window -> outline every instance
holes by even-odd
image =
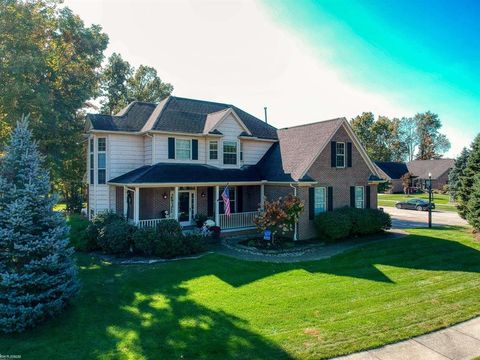
[[[326,188],[324,187],[315,187],[314,194],[314,211],[315,215],[317,215],[326,211]]]
[[[179,160],[190,160],[191,158],[191,141],[189,140],[180,139],[176,139],[176,143],[175,150],[176,148],[175,154],[175,158]]]
[[[89,183],[93,185],[94,183],[94,139],[92,138],[90,138],[89,143],[89,167],[90,177],[89,175],[90,180]]]
[[[355,207],[358,208],[364,208],[365,206],[364,187],[362,186],[356,186],[355,189]]]
[[[210,160],[217,160],[218,158],[218,141],[210,141],[209,144],[209,156]]]
[[[336,147],[336,167],[339,168],[344,168],[345,166],[345,143],[339,142],[337,142]]]
[[[229,186],[229,187],[230,209],[231,213],[236,213],[236,188],[231,186]],[[224,214],[224,205],[223,200],[220,199],[219,206],[219,212],[220,214]],[[223,191],[223,188],[220,188],[220,195]]]
[[[237,142],[228,141],[224,141],[226,142],[223,142],[223,163],[225,164],[236,165],[237,163]]]
[[[97,180],[98,184],[105,184],[106,182],[106,138],[98,138],[98,142],[97,147],[98,151],[97,156],[98,179]]]

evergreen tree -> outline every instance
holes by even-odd
[[[49,173],[42,166],[43,160],[28,128],[28,121],[23,117],[12,133],[10,141],[6,148],[6,153],[0,165],[0,329],[5,332],[22,331],[49,317],[58,313],[78,290],[78,285],[76,269],[72,259],[73,249],[69,246],[68,228],[61,214],[53,211],[53,207],[57,200],[55,196],[49,195],[50,191]]]
[[[470,199],[472,191],[474,180],[475,175],[480,174],[480,133],[474,140],[471,146],[470,154],[468,157],[467,164],[461,176],[459,177],[457,194],[459,214],[466,220],[468,211],[467,205]]]
[[[449,174],[448,181],[448,188],[450,195],[452,199],[456,199],[459,186],[459,179],[463,174],[467,165],[469,154],[469,150],[465,147],[455,161],[455,165]]]
[[[469,223],[476,231],[480,231],[480,174],[476,174],[474,178],[473,186],[469,200],[466,207],[467,209],[466,213],[466,217]]]

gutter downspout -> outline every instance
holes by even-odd
[[[294,233],[293,240],[295,241],[299,240],[297,238],[297,222],[295,222],[294,227]],[[297,188],[293,185],[291,184],[293,183],[288,184],[294,189],[294,195],[296,198],[297,194]]]

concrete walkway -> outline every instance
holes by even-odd
[[[375,349],[342,357],[335,359],[350,360],[443,360],[447,359],[456,360],[471,360],[480,355],[480,317],[471,320],[431,334],[424,335],[405,341]]]

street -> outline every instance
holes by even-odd
[[[405,210],[392,207],[383,207],[384,211],[390,214],[392,218],[392,227],[402,229],[416,227],[424,227],[428,226],[428,212],[423,212],[412,210]],[[459,225],[464,226],[468,223],[455,212],[446,212],[434,211],[432,214],[432,222],[434,226],[453,225]]]

